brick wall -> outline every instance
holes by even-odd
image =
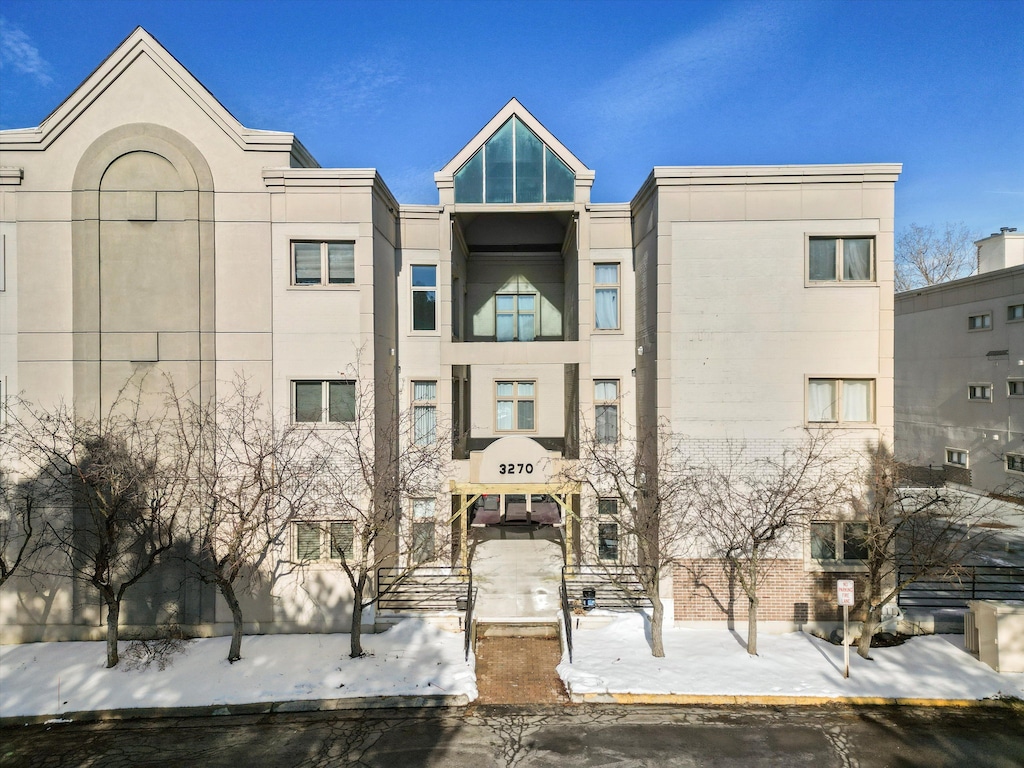
[[[810,621],[841,621],[842,613],[836,604],[835,583],[838,578],[854,578],[856,594],[862,594],[863,586],[860,575],[832,572],[826,573],[805,571],[803,560],[777,560],[759,589],[759,621],[787,621],[800,624]],[[674,617],[680,621],[717,621],[726,620],[745,621],[747,617],[747,599],[737,579],[731,578],[728,566],[724,561],[715,559],[682,559],[675,564],[673,575]]]

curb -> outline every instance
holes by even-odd
[[[0,728],[7,727],[49,723],[54,724],[129,720],[133,719],[207,717],[341,711],[361,709],[383,709],[465,707],[472,701],[467,694],[439,695],[409,696],[358,697],[336,699],[319,699],[159,708],[159,707],[70,712],[59,714],[14,716],[0,718]]]
[[[832,705],[855,706],[897,706],[963,708],[992,707],[1013,708],[1020,705],[1016,699],[958,699],[855,696],[843,697],[744,695],[656,694],[604,693],[570,693],[569,697],[573,704],[672,705],[747,706],[815,706]]]

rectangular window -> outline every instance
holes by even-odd
[[[319,524],[314,522],[298,522],[295,527],[296,535],[296,560],[300,562],[319,560],[321,556],[321,530]]]
[[[1024,455],[1016,454],[1006,454],[1006,469],[1007,471],[1024,473]]]
[[[496,341],[531,341],[535,339],[537,324],[537,297],[533,294],[496,294],[495,301]]]
[[[294,422],[315,423],[332,423],[353,422],[355,418],[355,382],[347,381],[313,380],[293,381],[293,418]]]
[[[435,533],[436,501],[432,498],[418,498],[412,500],[412,544],[410,555],[413,562],[420,563],[433,560],[436,556]]]
[[[810,237],[808,245],[808,281],[813,282],[869,282],[875,280],[874,253],[874,238],[856,237]]]
[[[331,522],[329,528],[331,549],[330,550],[330,558],[340,560],[349,560],[353,557],[354,551],[354,523],[349,521],[341,521],[337,522]]]
[[[437,381],[413,381],[412,385],[413,389],[413,421],[414,441],[416,445],[428,445],[436,441],[437,405]]]
[[[316,286],[354,284],[354,242],[337,242],[293,241],[292,246],[292,284],[298,286]]]
[[[1024,320],[1024,304],[1016,304],[1007,306],[1007,322],[1014,322]]]
[[[613,498],[602,498],[598,500],[598,514],[605,516],[615,516],[618,512],[618,500]]]
[[[869,554],[867,523],[859,522],[815,521],[810,524],[810,553],[812,559],[827,562],[865,560]]]
[[[619,527],[617,523],[598,523],[598,559],[605,561],[617,561],[619,556]]]
[[[437,267],[432,265],[413,265],[411,269],[412,279],[412,297],[413,331],[435,331],[436,327]]]
[[[872,423],[874,419],[873,403],[874,379],[822,379],[808,379],[807,392],[807,421],[814,423]]]
[[[1008,397],[1024,397],[1024,379],[1009,379],[1007,382],[1007,393]]]
[[[968,330],[990,330],[992,326],[992,318],[991,313],[983,313],[985,314],[972,315],[968,317]]]
[[[968,451],[963,449],[947,448],[945,463],[947,464],[966,468],[968,465]]]
[[[619,384],[618,380],[595,380],[595,412],[596,416],[595,431],[597,442],[602,443],[617,443],[619,435],[618,412],[618,394]]]
[[[595,290],[594,300],[595,312],[595,329],[600,330],[614,330],[620,328],[619,307],[619,264],[614,263],[595,264],[594,278]]]
[[[496,386],[496,431],[535,431],[535,382],[513,381],[497,381]]]
[[[976,401],[986,401],[990,402],[992,399],[992,389],[991,384],[971,384],[968,388],[968,394],[969,400]]]

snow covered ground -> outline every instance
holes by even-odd
[[[195,639],[162,672],[155,663],[144,669],[126,670],[124,658],[115,669],[105,669],[105,642],[38,643],[0,646],[0,717],[60,714],[88,710],[173,707],[376,696],[462,695],[477,697],[473,659],[463,660],[463,635],[440,630],[419,620],[407,620],[384,633],[362,637],[367,656],[357,659],[348,658],[349,638],[348,634],[247,636],[243,640],[241,661],[230,665],[226,660],[230,637]]]
[[[861,659],[852,646],[850,678],[843,679],[843,648],[800,632],[778,635],[759,633],[759,656],[747,655],[743,642],[746,634],[725,630],[673,628],[664,630],[666,658],[651,657],[642,618],[637,615],[616,616],[606,628],[575,630],[573,664],[564,659],[557,669],[572,694],[612,693],[819,697],[823,698],[864,697],[942,699],[981,699],[995,697],[1024,697],[1024,674],[999,674],[966,652],[960,635],[919,636],[898,647],[872,649],[873,660]]]
[[[348,659],[348,634],[247,636],[243,642],[243,661],[230,666],[225,660],[229,637],[194,640],[162,671],[155,663],[144,669],[106,669],[103,642],[38,643],[0,647],[0,717],[54,715],[90,710],[193,706],[377,696],[463,695],[472,700],[477,694],[473,660],[463,661],[463,635],[446,632],[417,620],[406,620],[385,633],[364,636],[365,658]],[[571,692],[578,694],[654,694],[813,697],[827,699],[847,697],[975,699],[1024,696],[1024,674],[998,674],[965,651],[960,636],[921,636],[895,648],[873,650],[874,661],[862,660],[851,648],[851,677],[843,680],[843,649],[803,633],[759,636],[760,656],[750,658],[742,644],[743,636],[723,629],[666,629],[666,658],[651,657],[641,616],[617,615],[606,627],[574,631],[574,664],[563,660],[557,669]]]

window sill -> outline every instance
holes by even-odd
[[[329,291],[350,292],[354,290],[358,290],[361,286],[354,284],[344,284],[326,285],[322,284],[308,285],[298,285],[290,284],[286,289],[292,291]]]
[[[805,571],[809,572],[828,573],[866,573],[868,568],[862,561],[850,560],[822,561],[813,559],[805,562]]]
[[[804,428],[811,429],[830,428],[853,429],[878,429],[878,424],[874,422],[814,422],[807,421]]]
[[[815,281],[805,278],[805,288],[821,288],[825,287],[840,288],[852,288],[879,287],[880,283],[876,280],[864,281],[842,281],[838,280],[834,281]]]

